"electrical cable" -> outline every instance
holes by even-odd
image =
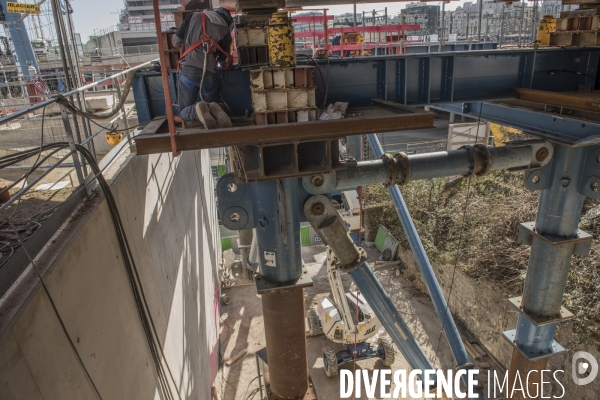
[[[326,105],[327,92],[328,86],[328,81],[327,84],[322,71],[319,64],[317,62],[312,56],[306,55],[298,55],[298,57],[303,57],[308,59],[314,63],[318,70],[321,78],[322,87],[324,92],[322,94],[323,100],[322,107],[320,108],[324,108]],[[329,70],[329,58],[328,60],[328,72]],[[320,90],[319,93],[321,93]]]
[[[36,165],[40,158],[42,151],[44,139],[44,126],[46,110],[46,106],[44,106],[42,112],[42,117],[40,135],[40,145],[36,160],[30,169],[26,174],[22,176],[23,184],[23,189],[26,185],[27,178],[31,175],[36,168]],[[16,213],[19,208],[21,201],[22,197],[19,197],[17,204],[15,208],[10,216],[11,218]],[[8,190],[16,185],[20,181],[17,181],[3,190],[1,193],[4,193],[5,190]],[[47,155],[42,161],[42,162],[46,160],[50,155]]]
[[[124,107],[126,99],[132,86],[133,80],[136,74],[136,71],[131,71],[126,74],[126,79],[119,100],[118,105],[113,108],[109,113],[97,114],[84,111],[79,108],[70,100],[61,94],[54,95],[53,97],[57,99],[58,104],[62,105],[69,113],[90,119],[107,119],[115,115]]]
[[[169,365],[166,359],[154,321],[152,317],[140,276],[119,214],[117,206],[109,186],[102,174],[100,169],[93,156],[88,149],[81,145],[76,144],[76,149],[86,160],[89,164],[93,172],[97,175],[96,179],[100,186],[109,206],[111,217],[117,237],[134,297],[138,311],[147,339],[163,394],[167,398],[173,398],[168,378],[172,381],[179,399],[181,399],[176,383]]]
[[[459,232],[459,236],[456,251],[455,261],[450,285],[448,295],[446,299],[446,306],[450,312],[450,301],[453,290],[456,274],[457,266],[459,261],[463,235],[467,221],[467,215],[470,197],[470,190],[471,188],[472,174],[468,178],[463,216],[462,226]],[[441,342],[441,337],[445,328],[446,319],[444,319],[440,333],[438,337],[438,341],[435,353],[435,358],[437,358]],[[475,144],[477,144],[479,133],[479,129],[481,122],[481,118],[483,106],[480,101],[480,107],[478,119],[477,131],[475,139]]]
[[[76,144],[76,150],[84,157],[91,167],[109,206],[111,216],[125,265],[128,277],[138,312],[154,364],[158,381],[159,393],[161,398],[173,399],[169,378],[173,384],[179,400],[181,397],[169,365],[165,357],[147,301],[135,263],[114,198],[107,183],[102,174],[101,170],[89,150],[82,145]],[[16,157],[12,154],[9,160],[1,156],[0,161],[15,163],[22,157],[29,157],[33,154],[31,149]],[[41,146],[36,151],[40,152],[48,148],[58,148],[57,150],[69,148],[69,144],[65,142]],[[99,398],[101,398],[94,384],[86,370],[87,375]],[[2,212],[3,217],[12,225],[14,231],[19,232],[10,221]],[[48,290],[44,288],[48,296],[52,300]],[[84,371],[85,367],[77,354]],[[22,246],[24,242],[17,235]],[[61,319],[64,331],[68,335]],[[36,270],[40,279],[42,275]],[[58,310],[54,309],[59,318]],[[81,190],[87,185],[82,185]]]
[[[13,229],[17,239],[18,240],[34,270],[50,303],[53,310],[58,319],[62,329],[78,361],[91,385],[98,399],[102,400],[102,398],[82,359],[76,347],[67,330],[63,320],[49,291],[33,259],[24,245],[16,228],[7,216],[0,212],[0,214]]]

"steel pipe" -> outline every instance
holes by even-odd
[[[487,147],[480,145],[457,150],[413,155],[360,162],[345,162],[346,169],[323,175],[323,183],[319,186],[314,185],[310,176],[303,178],[303,186],[310,194],[323,194],[338,191],[352,190],[359,186],[383,183],[396,183],[450,176],[467,176],[473,174],[481,176],[495,170],[513,170],[534,167],[539,167],[549,162],[552,157],[552,146],[546,142],[539,142],[519,146]]]
[[[270,378],[270,392],[278,399],[297,399],[306,393],[308,386],[308,371],[306,349],[303,288],[296,288],[280,292],[262,294],[262,301],[265,335]]]
[[[394,205],[414,256],[435,308],[436,312],[442,323],[443,329],[455,359],[459,368],[470,369],[472,365],[448,306],[426,253],[399,189],[397,185],[392,185],[388,189]],[[368,137],[371,147],[376,157],[381,157],[383,154],[383,150],[376,135],[371,133]],[[483,394],[479,392],[477,398],[483,398]]]

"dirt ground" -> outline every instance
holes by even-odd
[[[240,286],[235,286],[222,292],[229,297],[232,303],[222,306],[220,336],[222,357],[226,360],[246,348],[247,354],[229,367],[223,365],[221,394],[223,400],[259,400],[256,362],[254,353],[265,346],[261,302],[253,283]],[[444,336],[440,335],[441,327],[430,298],[411,287],[410,281],[393,267],[375,271],[376,275],[402,315],[427,356],[436,367],[446,370],[455,366],[451,351]],[[340,388],[339,377],[328,379],[323,369],[322,348],[328,345],[340,350],[343,346],[331,343],[324,335],[313,337],[307,337],[307,347],[309,372],[319,400],[329,400],[338,399]],[[302,252],[304,261],[314,283],[313,287],[305,289],[305,306],[306,310],[316,301],[330,293],[325,260],[326,254],[324,245],[304,246]],[[357,362],[356,368],[370,370],[385,368],[379,359],[370,359]],[[399,369],[410,370],[410,366],[396,347],[395,363],[391,367],[393,371]],[[366,249],[369,263],[373,266],[380,254],[375,247]],[[486,356],[477,361],[476,366],[497,368]],[[348,274],[343,274],[342,279],[346,291],[350,291],[352,282]],[[354,369],[353,362],[340,365],[340,369]],[[371,340],[375,342],[378,336],[385,333],[383,329]],[[361,399],[367,399],[363,386]],[[482,370],[480,376],[484,377],[488,371]],[[379,397],[379,388],[375,393]]]

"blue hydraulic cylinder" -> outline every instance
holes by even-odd
[[[301,218],[298,202],[304,200],[299,192],[300,183],[297,177],[279,180],[272,180],[256,183],[256,204],[255,208],[257,221],[255,232],[257,240],[260,264],[260,272],[261,278],[274,283],[294,282],[303,274],[302,267],[300,227]]]
[[[384,327],[413,369],[419,369],[422,371],[435,369],[422,350],[406,323],[381,285],[366,261],[349,273],[363,296]],[[420,380],[424,382],[422,375]],[[423,388],[427,390],[432,388]]]
[[[437,314],[442,324],[444,332],[451,348],[454,357],[459,367],[465,368],[470,365],[470,360],[443,294],[427,256],[423,246],[399,189],[396,184],[388,188],[389,192],[412,251],[435,308]],[[375,157],[380,158],[383,154],[383,150],[376,135],[370,133],[368,137],[370,145]]]
[[[14,53],[15,62],[19,69],[20,74],[25,77],[29,76],[28,71],[27,60],[39,71],[37,62],[24,20],[17,22],[21,17],[21,13],[16,13],[8,12],[6,4],[8,0],[0,0],[0,4],[5,15],[4,28],[6,34],[14,49]]]

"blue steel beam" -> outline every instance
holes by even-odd
[[[388,189],[394,205],[418,266],[435,308],[437,314],[442,324],[443,330],[447,339],[454,357],[457,363],[457,367],[461,369],[471,369],[472,365],[448,306],[423,246],[399,189],[397,185],[392,185]],[[383,150],[376,135],[371,134],[367,137],[376,158],[383,156]],[[483,395],[480,391],[477,397],[483,399]]]
[[[29,61],[38,70],[39,70],[37,62],[24,20],[21,20],[21,13],[7,12],[6,0],[0,0],[0,6],[1,6],[5,16],[5,22],[9,22],[9,24],[4,24],[4,29],[8,37],[14,48],[15,56],[15,61],[19,68],[20,75],[27,77],[29,76],[28,67],[25,62]]]
[[[557,91],[577,91],[580,85],[594,85],[598,74],[599,48],[550,48],[544,49],[493,50],[420,54],[341,59],[317,60],[327,84],[327,103],[339,101],[349,102],[351,107],[371,106],[371,98],[382,98],[408,105],[422,105],[429,103],[460,102],[506,98],[514,98],[514,88],[527,88]],[[164,115],[165,105],[161,97],[162,85],[159,72],[146,72],[137,74],[133,89],[140,123],[145,123],[157,116]],[[252,111],[249,72],[238,66],[222,73],[222,96],[235,116],[242,116]],[[319,72],[315,70],[315,85],[324,93],[323,86]],[[176,74],[172,73],[173,84],[172,93],[176,93]],[[314,65],[308,61],[299,61],[298,65]]]
[[[427,370],[435,370],[435,368],[425,355],[408,326],[389,297],[366,261],[349,273],[358,288],[394,342],[398,347],[410,365],[412,369],[418,369],[422,371],[420,375],[421,382],[424,382],[423,373]],[[433,388],[423,388],[428,391]]]
[[[600,142],[600,123],[588,120],[583,120],[562,115],[522,108],[514,107],[504,104],[485,101],[481,102],[472,102],[435,105],[431,107],[439,110],[449,112],[513,127],[550,140],[573,146],[584,146]]]

